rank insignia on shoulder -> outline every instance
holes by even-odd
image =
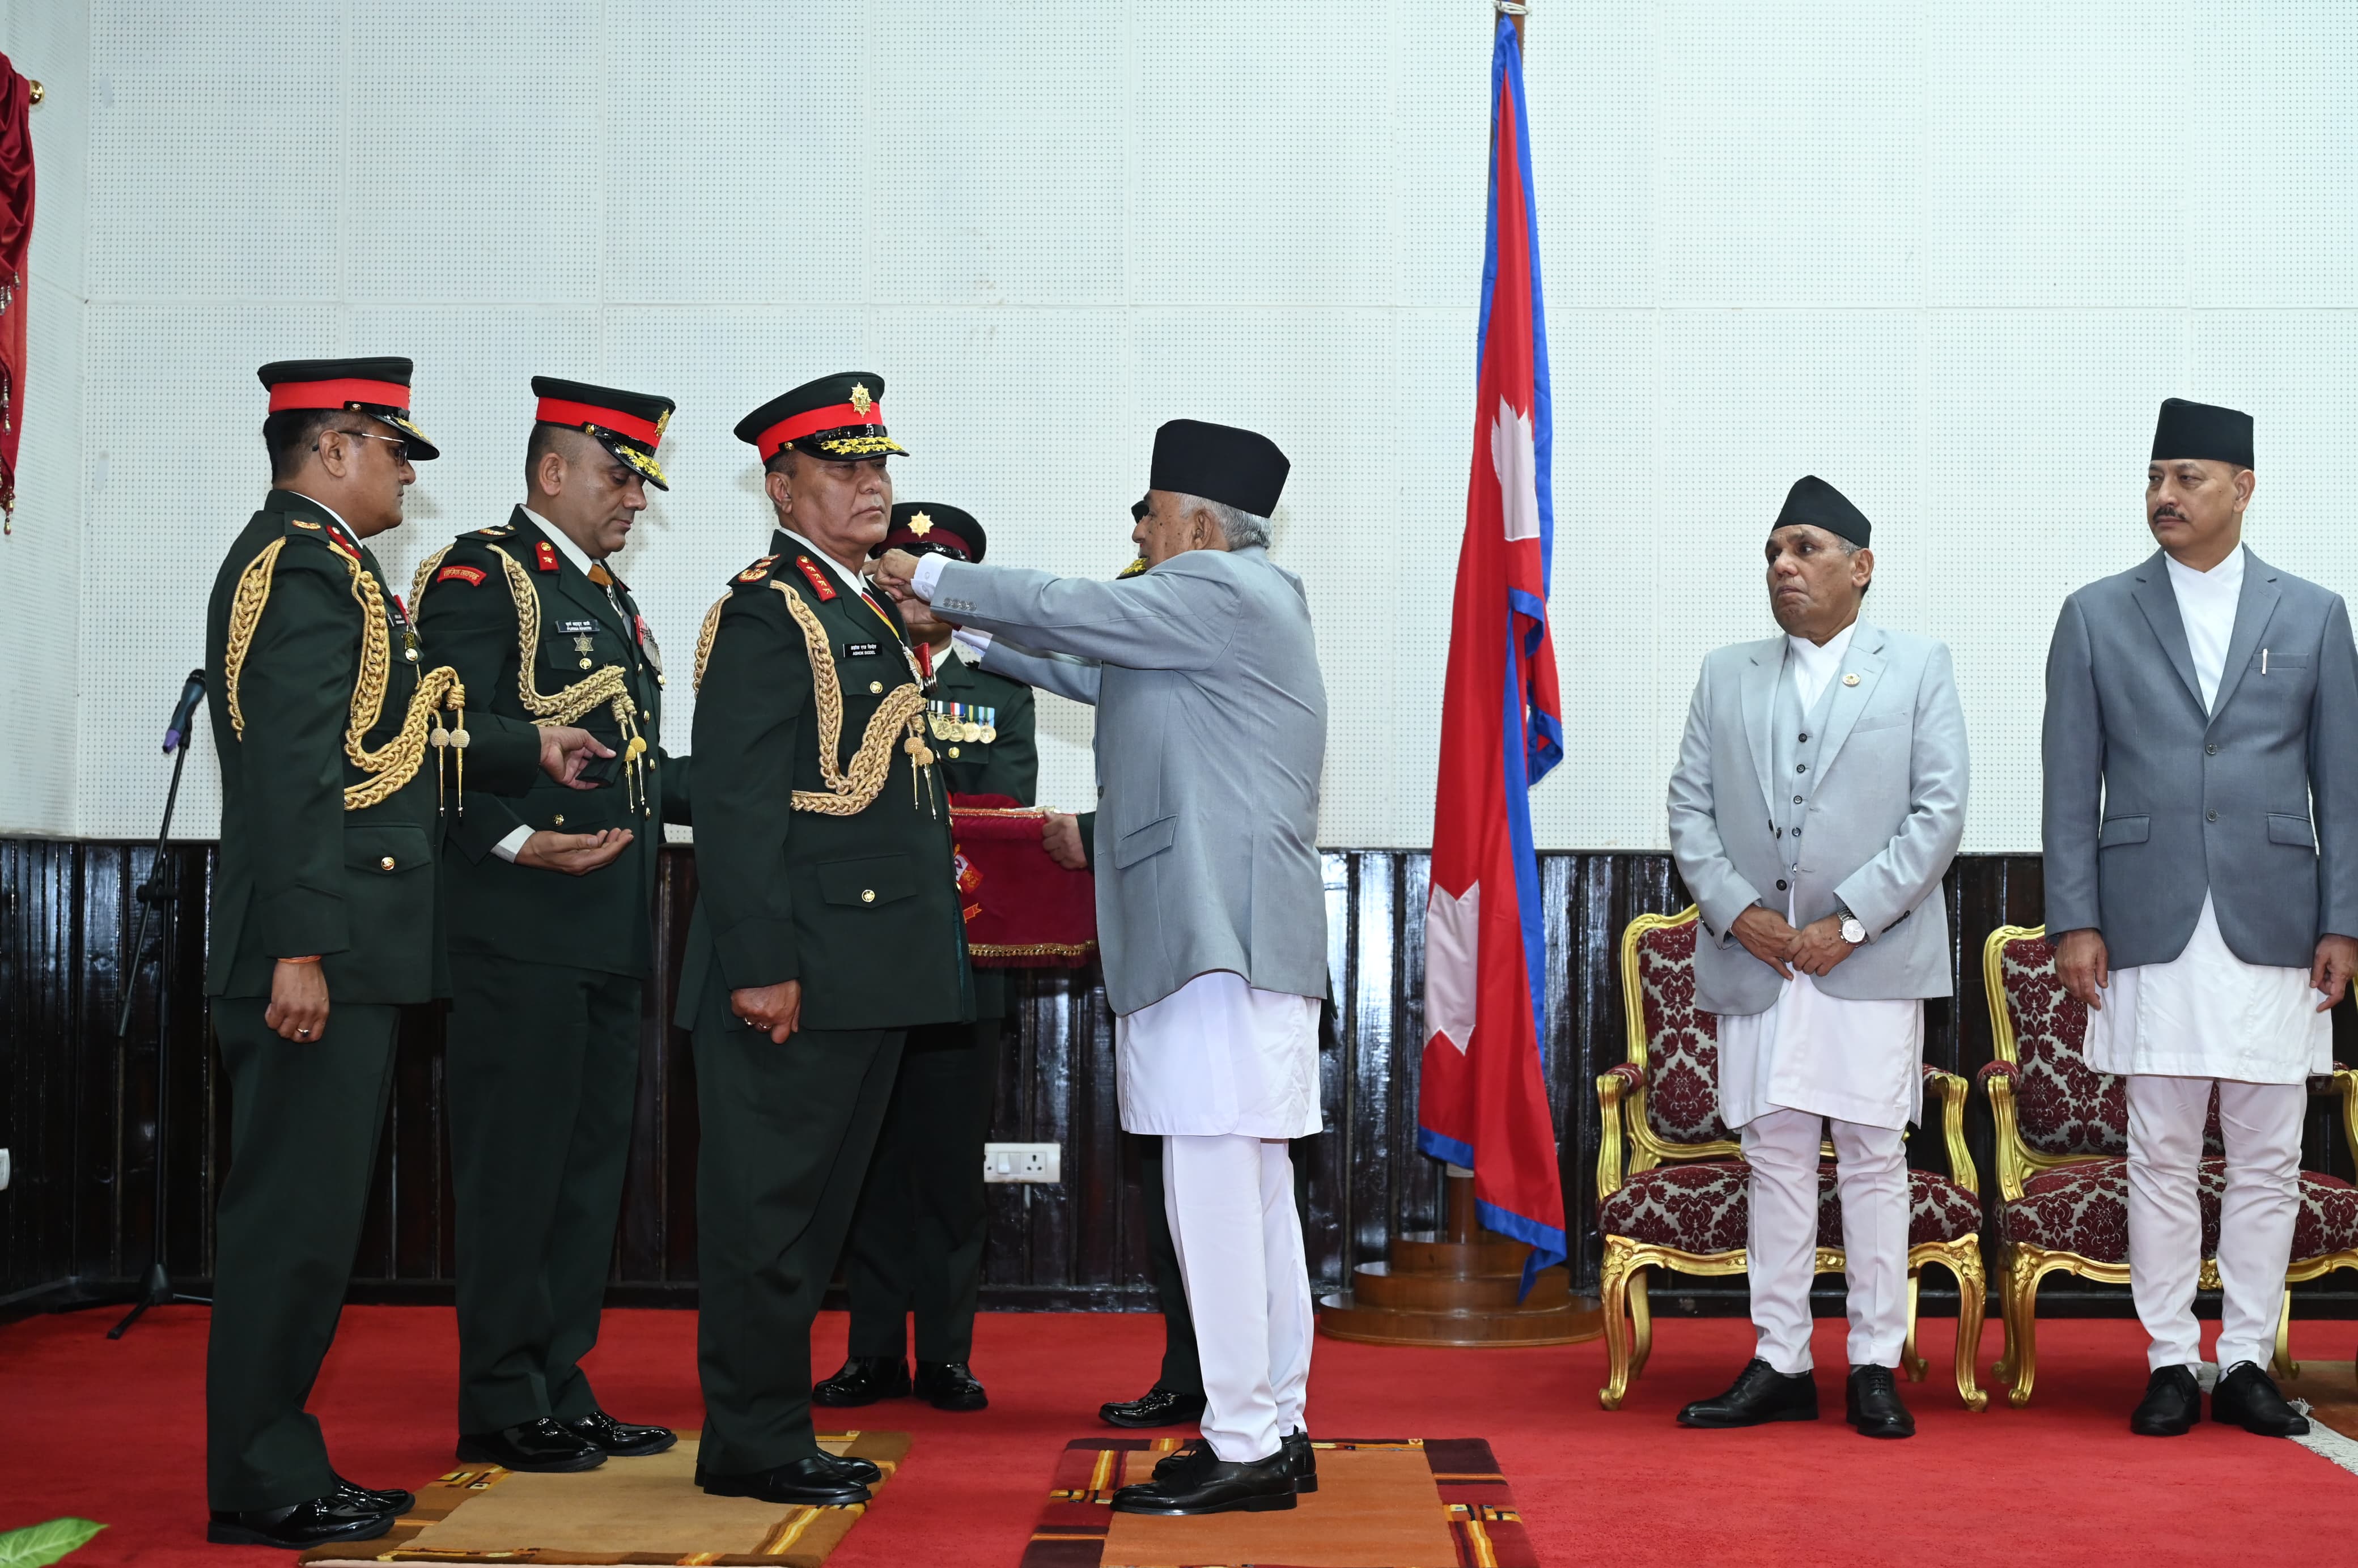
[[[834,600],[838,592],[827,580],[825,573],[806,557],[796,557],[796,566],[822,602]]]
[[[774,556],[768,556],[757,559],[737,576],[737,581],[749,583],[762,581],[778,557]]]
[[[554,546],[546,540],[535,542],[535,565],[541,572],[557,572],[559,568],[559,560]]]
[[[341,557],[355,564],[360,563],[360,557],[341,542],[331,535],[323,535],[330,548]]]
[[[292,526],[313,531],[322,531],[322,524],[308,519],[292,517],[287,520]]]
[[[485,538],[503,538],[514,533],[514,524],[510,522],[487,526],[474,532],[472,536]]]
[[[449,565],[442,568],[435,578],[436,582],[457,580],[466,581],[471,585],[479,585],[485,579],[486,572],[477,568],[461,565]]]

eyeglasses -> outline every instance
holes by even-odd
[[[341,434],[351,438],[385,442],[394,448],[392,457],[396,466],[409,461],[408,441],[405,438],[382,436],[368,432],[351,430],[338,430],[327,433]],[[316,440],[311,449],[315,453],[319,448]]]

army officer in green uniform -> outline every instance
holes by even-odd
[[[778,525],[766,554],[735,577],[699,637],[694,731],[699,896],[689,933],[676,1022],[693,1028],[699,1108],[699,1367],[707,1411],[697,1476],[707,1492],[795,1505],[864,1502],[875,1466],[820,1452],[811,1420],[809,1333],[847,1230],[910,1029],[971,1020],[974,1008],[954,873],[946,785],[927,725],[923,676],[890,601],[867,590],[860,568],[887,531],[892,494],[882,378],[860,373],[827,377],[774,399],[739,423],[737,436],[756,447]]]
[[[459,1458],[519,1471],[573,1471],[672,1447],[671,1431],[617,1421],[602,1408],[579,1362],[596,1343],[617,1225],[638,1081],[643,992],[654,973],[652,910],[664,823],[687,821],[689,765],[661,750],[661,654],[627,587],[608,565],[647,503],[647,485],[667,488],[655,453],[674,406],[669,399],[538,376],[525,457],[526,498],[502,524],[465,535],[421,565],[415,599],[419,623],[438,655],[457,669],[478,706],[525,723],[579,723],[620,755],[610,786],[586,796],[546,784],[516,801],[480,805],[451,830],[459,852],[447,860],[453,997],[448,1036],[460,1342]]]
[[[522,795],[538,768],[564,782],[601,748],[578,727],[537,729],[472,708],[456,672],[430,658],[366,539],[399,524],[414,463],[438,454],[409,418],[411,361],[388,358],[275,362],[257,373],[271,395],[264,433],[274,488],[226,553],[207,610],[208,698],[222,776],[221,865],[211,913],[208,988],[215,1033],[232,1084],[231,1170],[220,1197],[207,1381],[210,1541],[299,1549],[380,1537],[414,1501],[407,1492],[362,1489],[336,1474],[306,1402],[334,1332],[358,1243],[390,1089],[398,1007],[448,994],[436,860],[445,825],[494,791]]]
[[[1009,986],[1004,969],[975,969],[976,1020],[912,1030],[842,1261],[850,1303],[849,1357],[841,1370],[813,1390],[816,1403],[857,1407],[913,1391],[903,1328],[914,1312],[915,1394],[945,1411],[975,1411],[987,1406],[987,1394],[968,1368],[987,1227],[982,1159],[992,1112]],[[951,629],[918,600],[895,598],[896,608],[934,677],[927,719],[931,742],[953,794],[1001,795],[1027,807],[1034,802],[1038,772],[1031,687],[982,670],[953,644]],[[984,529],[968,512],[947,504],[895,503],[889,535],[871,553],[893,547],[979,562],[988,546]]]

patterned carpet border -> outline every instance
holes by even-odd
[[[521,1565],[558,1564],[607,1568],[643,1564],[652,1568],[818,1568],[865,1512],[865,1504],[840,1508],[785,1507],[758,1553],[693,1552],[689,1553],[548,1552],[527,1548],[479,1552],[411,1550],[406,1543],[475,1497],[510,1478],[513,1473],[496,1466],[469,1465],[455,1468],[417,1489],[416,1506],[387,1535],[370,1541],[315,1548],[297,1559],[303,1568],[375,1568],[376,1564],[432,1563]],[[872,1460],[885,1475],[872,1490],[882,1492],[911,1448],[911,1435],[898,1431],[818,1434],[829,1450]],[[692,1448],[698,1433],[684,1431],[681,1443]]]
[[[1539,1568],[1539,1563],[1508,1484],[1486,1439],[1363,1439],[1314,1442],[1315,1450],[1420,1449],[1423,1452],[1434,1483],[1437,1505],[1444,1509],[1459,1568]],[[1060,1457],[1046,1504],[1020,1563],[1020,1568],[1101,1568],[1103,1548],[1110,1528],[1110,1501],[1122,1469],[1121,1454],[1141,1450],[1171,1451],[1179,1442],[1171,1438],[1091,1438],[1073,1440]],[[1256,1560],[1248,1564],[1193,1565],[1189,1568],[1298,1568],[1276,1560]]]

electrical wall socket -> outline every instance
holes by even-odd
[[[987,1143],[984,1152],[984,1173],[986,1183],[1023,1183],[1055,1184],[1060,1182],[1060,1145],[1055,1142],[1034,1143]]]

